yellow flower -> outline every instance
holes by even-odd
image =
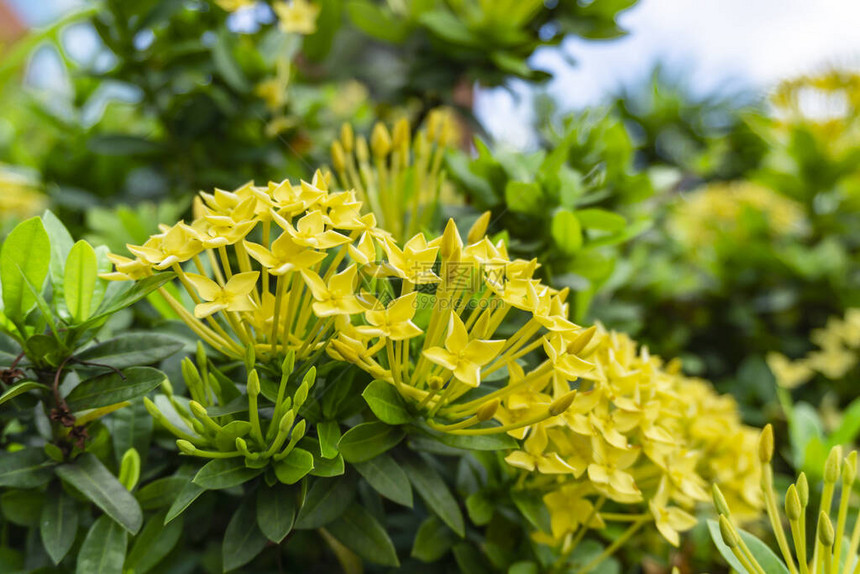
[[[249,294],[255,289],[260,272],[254,271],[252,272],[240,273],[232,276],[223,287],[205,276],[194,274],[186,274],[187,279],[192,283],[205,303],[198,304],[195,308],[194,313],[197,318],[205,318],[219,311],[252,311],[255,306]]]
[[[388,257],[388,263],[398,276],[416,284],[423,284],[436,282],[440,278],[433,272],[433,265],[436,260],[439,248],[438,246],[429,246],[423,234],[418,234],[405,243],[402,251],[393,239],[389,239],[383,243],[383,247]]]
[[[498,355],[504,344],[505,340],[469,340],[469,336],[464,324],[458,315],[452,314],[449,320],[448,331],[443,348],[439,347],[432,347],[424,350],[422,354],[432,362],[453,372],[454,377],[461,382],[471,387],[476,387],[480,385],[481,377],[481,367],[487,364]]]
[[[640,453],[640,447],[631,447],[620,449],[606,443],[598,437],[592,437],[592,446],[594,450],[594,461],[587,467],[588,477],[598,490],[604,492],[614,500],[619,502],[634,503],[642,500],[642,494],[633,476],[627,471],[636,461]]]
[[[216,4],[221,8],[226,11],[230,12],[234,12],[246,7],[253,6],[256,0],[215,0]]]
[[[552,535],[556,539],[560,539],[567,533],[575,532],[582,524],[587,522],[586,528],[601,529],[606,525],[593,505],[586,497],[590,492],[588,486],[583,484],[569,484],[549,493],[543,497],[544,502],[550,513]]]
[[[313,304],[313,311],[320,317],[326,317],[336,315],[347,315],[359,313],[365,310],[355,295],[355,290],[357,267],[353,264],[341,273],[336,274],[331,277],[327,286],[317,274],[309,270],[302,270],[302,274],[316,301]]]
[[[107,257],[115,266],[115,271],[110,273],[101,273],[98,277],[109,280],[137,280],[152,275],[152,265],[138,258],[131,259],[108,252]]]
[[[413,292],[393,300],[386,306],[372,298],[368,298],[371,303],[371,308],[365,311],[365,317],[369,325],[359,326],[356,330],[365,335],[374,336],[397,341],[416,337],[423,331],[412,322],[416,309],[417,292]]]
[[[182,262],[187,261],[202,251],[203,247],[195,231],[184,223],[180,222],[163,233],[152,237],[142,246],[127,245],[127,249],[142,260],[153,265],[158,271]]]
[[[325,253],[306,248],[296,242],[288,232],[284,232],[280,237],[273,242],[270,250],[258,244],[245,241],[244,245],[250,255],[263,265],[269,268],[269,273],[276,276],[295,271],[305,270],[325,259]]]
[[[322,212],[315,210],[300,218],[295,228],[280,216],[276,217],[276,221],[288,232],[295,244],[316,249],[326,249],[350,242],[349,238],[331,229],[326,230]]]
[[[316,30],[316,21],[320,11],[320,6],[305,0],[291,0],[290,2],[282,1],[277,2],[272,6],[279,20],[279,24],[281,29],[286,32],[306,35],[313,34]]]
[[[767,355],[766,359],[768,366],[776,379],[777,384],[781,387],[791,389],[800,386],[809,380],[815,373],[805,361],[791,361],[783,355],[775,352],[772,352]]]
[[[668,502],[668,495],[662,487],[658,493],[649,503],[649,509],[654,519],[657,529],[669,543],[676,547],[680,546],[680,539],[679,532],[685,532],[695,527],[698,521],[693,515],[676,506],[667,506]]]

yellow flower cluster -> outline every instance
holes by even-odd
[[[39,191],[36,183],[33,179],[0,164],[0,223],[8,221],[19,221],[30,217],[40,212],[46,208],[48,202],[46,196]]]
[[[391,132],[380,122],[373,129],[369,142],[362,136],[356,136],[350,124],[343,124],[340,139],[332,143],[331,152],[333,166],[343,189],[355,189],[359,198],[379,219],[379,225],[392,233],[396,240],[403,241],[428,228],[436,212],[444,181],[442,163],[447,149],[458,140],[458,129],[451,111],[443,108],[430,111],[424,127],[411,136],[408,120],[404,118],[397,122]]]
[[[774,448],[773,428],[767,424],[760,436],[757,450],[762,466],[761,491],[774,536],[788,573],[795,574],[823,573],[846,574],[857,572],[860,566],[860,513],[853,496],[855,481],[857,474],[857,452],[853,451],[843,458],[842,448],[838,445],[831,450],[822,470],[823,483],[819,505],[811,507],[818,512],[812,547],[808,549],[807,512],[810,506],[810,488],[805,473],[800,473],[796,482],[789,486],[784,497],[785,521],[780,514],[771,464]],[[752,552],[747,542],[752,536],[738,529],[731,509],[716,482],[713,486],[713,502],[720,515],[719,526],[720,537],[742,567],[751,574],[766,574],[774,569],[766,571],[758,559],[763,553]],[[790,542],[783,525],[786,521],[789,525]]]
[[[803,210],[794,202],[765,187],[749,182],[715,183],[684,196],[671,213],[669,227],[675,237],[692,248],[711,246],[721,239],[729,239],[737,245],[763,232],[772,237],[782,237],[803,232],[805,220]],[[751,226],[746,217],[758,217],[764,229]]]
[[[306,35],[313,34],[317,29],[317,21],[321,8],[319,4],[306,0],[278,0],[273,4],[272,9],[277,17],[280,29],[285,32]],[[235,12],[241,9],[254,6],[258,0],[215,0],[216,4],[222,9],[228,12]]]
[[[788,389],[794,388],[808,382],[817,372],[832,380],[839,380],[857,365],[860,352],[860,308],[851,308],[847,310],[844,318],[831,317],[824,328],[813,330],[811,340],[819,348],[810,352],[804,357],[793,361],[781,353],[773,352],[768,354],[767,362],[779,386]]]
[[[203,340],[229,357],[243,358],[246,346],[253,346],[257,356],[268,360],[284,356],[288,350],[294,351],[297,361],[322,352],[336,316],[357,310],[354,294],[345,297],[343,286],[355,279],[355,264],[338,273],[339,267],[360,236],[363,245],[372,240],[388,240],[388,234],[376,227],[374,215],[362,215],[354,192],[329,192],[324,176],[318,172],[312,181],[294,185],[287,181],[260,187],[248,184],[234,191],[216,190],[213,194],[201,193],[195,201],[195,221],[160,227],[161,231],[139,246],[127,245],[135,259],[110,254],[117,271],[103,276],[114,280],[141,279],[161,270],[175,272],[193,308],[193,313],[166,287],[159,290],[172,309]],[[314,297],[322,298],[313,306]]]
[[[822,148],[837,155],[847,152],[858,144],[860,136],[860,74],[835,69],[811,76],[805,76],[781,82],[770,99],[776,113],[776,128],[783,130],[802,125],[816,136]]]

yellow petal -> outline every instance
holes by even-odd
[[[203,299],[207,301],[212,301],[221,294],[222,290],[218,284],[207,277],[197,274],[189,273],[185,275],[188,280],[195,288]]]

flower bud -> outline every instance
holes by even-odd
[[[306,420],[302,419],[294,426],[290,439],[293,444],[299,440],[304,437],[306,430]]]
[[[774,441],[772,425],[767,424],[761,432],[759,440],[759,458],[762,463],[768,463],[772,460],[774,448]]]
[[[719,524],[721,536],[725,544],[731,549],[732,549],[738,546],[740,541],[738,536],[728,520],[724,515],[720,515],[719,520]]]
[[[161,386],[163,390],[165,395],[170,398],[174,396],[174,391],[172,385],[166,377],[162,382]]]
[[[292,373],[294,367],[294,363],[295,357],[294,350],[290,349],[286,354],[281,366],[281,370],[282,376],[287,377]]]
[[[160,421],[163,417],[162,413],[152,401],[152,400],[147,397],[143,397],[143,401],[146,409],[150,415],[155,419]]]
[[[557,399],[554,400],[549,407],[548,411],[550,416],[556,416],[561,414],[569,408],[574,400],[578,390],[573,390],[566,393]]]
[[[567,346],[567,353],[577,355],[583,351],[591,341],[597,329],[597,326],[592,326],[577,334],[573,341]]]
[[[192,413],[196,417],[200,419],[209,418],[206,410],[201,404],[196,401],[189,401],[189,407]]]
[[[806,476],[804,472],[801,472],[796,482],[797,492],[802,509],[808,506],[809,498],[809,490],[808,481]]]
[[[381,123],[377,123],[374,127],[371,137],[371,149],[374,155],[378,158],[383,158],[389,154],[391,150],[391,137],[385,126]]]
[[[355,151],[356,157],[360,163],[367,163],[370,158],[370,154],[367,142],[364,137],[361,136],[356,139],[356,147]]]
[[[483,422],[491,419],[495,414],[498,409],[500,403],[498,399],[493,400],[488,402],[478,408],[475,414],[479,421]]]
[[[177,446],[182,453],[188,455],[193,455],[196,453],[197,449],[192,443],[186,440],[180,439],[176,441]]]
[[[303,382],[298,388],[294,394],[293,403],[296,410],[301,408],[301,407],[305,402],[308,396],[308,385]]]
[[[442,261],[458,261],[460,258],[462,243],[456,224],[453,219],[449,219],[444,230],[439,250]]]
[[[347,154],[352,153],[354,146],[355,136],[351,125],[347,123],[344,123],[341,128],[341,140],[343,147]]]
[[[835,539],[835,532],[831,521],[828,515],[822,510],[819,515],[818,526],[818,539],[822,545],[828,548],[833,546]]]
[[[796,487],[792,483],[789,487],[786,493],[785,500],[785,511],[788,519],[793,522],[798,520],[802,513],[802,508]]]
[[[278,430],[283,433],[287,433],[292,426],[295,419],[295,411],[289,410],[284,414],[279,423]]]
[[[432,390],[438,390],[442,388],[444,384],[443,378],[437,375],[434,375],[429,377],[427,381],[428,387]]]
[[[191,424],[192,428],[197,434],[202,436],[206,434],[206,428],[202,422],[196,419],[191,419]]]
[[[247,372],[253,370],[256,361],[255,350],[254,345],[247,345],[245,349],[244,360]]]
[[[346,164],[345,153],[342,144],[338,141],[334,141],[331,146],[331,156],[334,169],[339,173],[342,173],[346,171]]]
[[[402,118],[395,123],[393,134],[393,146],[399,149],[408,144],[410,137],[410,128],[408,120],[406,118]]]
[[[137,484],[139,479],[141,467],[141,460],[138,451],[133,448],[129,448],[124,454],[121,460],[118,480],[129,491],[133,490]]]
[[[309,389],[313,387],[315,383],[316,379],[316,367],[312,365],[303,378],[303,384],[307,385]]]
[[[823,476],[826,483],[834,484],[839,479],[842,454],[841,446],[838,445],[832,448],[825,463]]]
[[[261,390],[259,376],[256,370],[252,370],[249,375],[247,383],[247,391],[248,395],[256,398],[260,394]]]
[[[470,244],[477,243],[480,239],[486,235],[491,216],[491,211],[485,211],[475,222],[470,229],[467,236],[467,243]]]
[[[712,484],[712,490],[713,502],[718,514],[724,515],[728,517],[730,516],[730,511],[724,496],[716,483]]]

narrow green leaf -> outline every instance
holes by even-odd
[[[406,424],[412,420],[400,395],[391,383],[381,380],[374,380],[367,386],[362,395],[374,414],[383,422],[392,425]]]
[[[58,217],[49,210],[46,210],[41,217],[43,225],[49,237],[51,248],[51,253],[49,269],[51,282],[55,301],[64,301],[63,289],[64,273],[64,267],[69,253],[74,245],[74,241],[69,231]]]
[[[147,521],[139,535],[134,538],[133,545],[125,561],[123,571],[138,574],[144,574],[153,568],[171,552],[176,545],[182,533],[183,523],[181,519],[165,524],[165,517],[166,513],[162,511],[154,515]]]
[[[78,327],[86,328],[96,324],[101,320],[135,303],[174,278],[175,273],[169,272],[155,275],[130,283],[128,287],[119,288],[103,301],[94,315]]]
[[[172,505],[189,481],[187,476],[177,475],[160,478],[148,483],[142,487],[135,493],[135,497],[143,510],[151,510],[161,508]]]
[[[201,495],[207,490],[193,482],[187,482],[182,488],[174,501],[168,510],[164,520],[165,524],[169,523],[179,516]]]
[[[316,425],[316,428],[319,440],[321,455],[324,458],[331,459],[338,455],[337,444],[341,437],[339,425],[336,421],[324,421]]]
[[[64,494],[61,488],[53,488],[48,490],[42,510],[40,521],[40,532],[44,548],[55,565],[59,564],[74,543],[78,527],[78,515],[75,505],[74,499]]]
[[[0,486],[19,488],[35,488],[48,483],[53,475],[53,463],[40,448],[26,448],[18,451],[0,453]]]
[[[412,490],[407,473],[387,454],[382,454],[370,460],[353,464],[356,469],[378,493],[399,504],[412,508],[413,503]]]
[[[91,311],[93,294],[97,280],[98,266],[95,252],[92,246],[85,241],[81,240],[74,245],[69,254],[65,265],[63,282],[66,306],[72,318],[77,322],[81,322],[88,318]]]
[[[33,217],[18,224],[9,234],[0,249],[0,284],[2,284],[2,299],[4,306],[4,314],[11,320],[22,320],[27,313],[36,303],[36,299],[26,287],[24,277],[41,291],[50,267],[51,246],[49,237],[39,217]]]
[[[0,397],[0,405],[7,402],[20,395],[29,391],[38,389],[43,391],[51,389],[45,385],[32,381],[23,381],[7,389]]]
[[[355,482],[344,476],[332,479],[320,479],[315,481],[309,490],[308,494],[299,512],[295,525],[296,529],[315,529],[326,525],[339,516],[353,500],[356,493]]]
[[[260,487],[257,492],[257,524],[262,533],[272,542],[280,544],[291,530],[295,521],[297,510],[297,495],[294,489],[282,484],[276,484],[271,487]]]
[[[369,422],[357,425],[346,432],[339,441],[338,448],[346,461],[353,463],[369,460],[383,453],[397,445],[403,438],[405,434],[401,429],[378,422]]]
[[[520,490],[511,492],[511,497],[514,503],[525,518],[536,528],[546,533],[551,533],[549,512],[540,495],[529,493]]]
[[[226,528],[222,550],[223,562],[223,568],[225,572],[240,567],[249,562],[259,554],[266,545],[267,540],[257,526],[256,505],[253,500],[245,499],[234,514]]]
[[[140,528],[143,520],[141,509],[137,501],[92,453],[84,453],[72,463],[61,465],[56,468],[56,473],[65,481],[76,488],[93,503],[100,508],[111,518],[134,535]]]
[[[311,471],[314,467],[314,462],[313,455],[308,451],[301,448],[294,448],[285,458],[274,463],[274,470],[278,480],[285,484],[293,484],[299,481]]]
[[[364,507],[357,503],[353,503],[340,517],[327,526],[327,530],[339,541],[367,561],[386,566],[399,567],[399,561],[393,544],[389,536],[383,527]]]
[[[456,533],[462,538],[465,534],[465,528],[463,516],[455,498],[439,473],[422,458],[418,456],[413,456],[403,460],[401,464],[415,489],[425,502],[428,509],[436,514]]]
[[[125,333],[115,338],[87,348],[76,355],[76,359],[107,365],[120,369],[136,366],[156,364],[181,350],[184,345],[182,341],[168,335],[157,333]]]
[[[193,482],[204,489],[215,490],[238,486],[256,477],[261,473],[263,469],[255,469],[247,468],[242,457],[226,459],[215,459],[203,466],[193,478]]]
[[[74,388],[66,399],[69,408],[72,412],[103,407],[126,401],[131,401],[147,394],[158,387],[165,379],[165,375],[159,370],[148,367],[131,367],[122,371],[122,376],[115,372],[109,372],[84,381]]]
[[[411,553],[411,556],[423,562],[431,563],[436,561],[443,557],[451,548],[455,542],[456,538],[449,528],[444,525],[437,517],[431,516],[422,522],[416,534]]]
[[[127,535],[120,525],[113,521],[107,516],[99,517],[90,529],[80,549],[77,559],[77,574],[121,574],[127,547]]]

